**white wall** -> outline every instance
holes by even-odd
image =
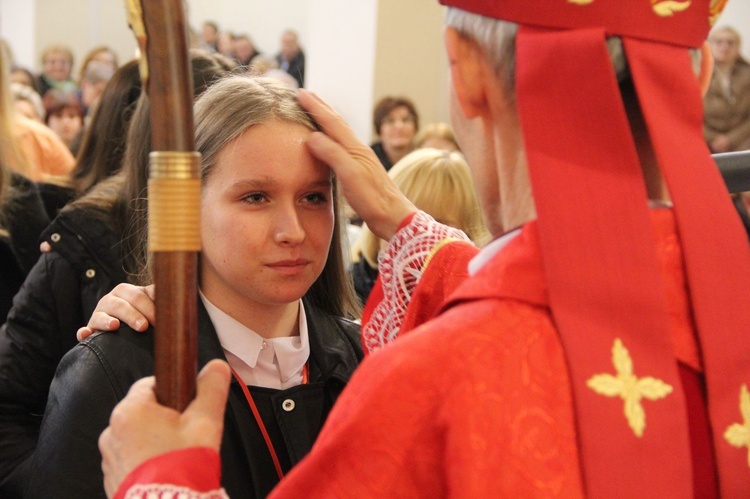
[[[10,44],[16,64],[30,68],[34,67],[35,57],[35,44],[36,22],[35,16],[36,8],[36,0],[0,0],[0,37],[6,40]]]
[[[317,93],[331,104],[344,118],[362,140],[369,141],[371,125],[375,71],[377,0],[311,0],[311,5],[308,29],[306,87]]]
[[[731,0],[727,5],[724,11],[715,24],[716,27],[727,25],[731,26],[740,32],[742,36],[742,43],[741,52],[745,59],[750,60],[750,0]]]
[[[38,73],[41,69],[40,54],[47,45],[61,43],[69,46],[74,52],[74,77],[77,77],[79,64],[90,49],[98,45],[107,45],[115,49],[122,63],[134,57],[136,42],[128,27],[124,0],[0,0],[0,36],[10,43],[18,63]]]
[[[419,114],[420,126],[433,122],[449,122],[448,102],[449,98],[448,88],[449,70],[443,40],[445,8],[433,0],[379,0],[378,12],[377,50],[375,64],[374,101],[386,96],[406,96],[413,101]]]

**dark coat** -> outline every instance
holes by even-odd
[[[364,257],[360,257],[359,261],[351,263],[351,275],[357,295],[363,305],[365,304],[376,281],[378,276],[378,269],[370,266],[370,265]]]
[[[116,333],[103,333],[93,336],[68,353],[62,361],[52,385],[38,446],[31,468],[31,475],[45,479],[28,481],[27,497],[86,498],[105,497],[97,442],[99,435],[107,425],[111,411],[135,381],[153,373],[153,335],[135,332],[128,328],[122,328]],[[310,344],[309,383],[284,390],[253,388],[252,392],[279,457],[283,469],[287,471],[309,451],[331,408],[363,356],[357,325],[349,321],[329,316],[305,302]],[[237,382],[233,380],[228,399],[221,453],[222,463],[222,483],[231,498],[265,497],[278,481],[268,450]],[[199,303],[198,355],[200,368],[213,358],[224,358],[223,351],[205,308]],[[282,401],[294,399],[294,410],[282,410]]]
[[[46,213],[37,185],[19,174],[11,174],[7,200],[2,207],[2,218],[0,226],[6,232],[0,235],[0,324],[4,322],[11,307],[13,297],[18,291],[26,276],[39,258],[40,235],[50,221]]]
[[[382,142],[376,142],[371,145],[372,150],[373,150],[380,161],[384,168],[388,171],[392,168],[393,164],[384,149]]]
[[[296,80],[300,88],[304,88],[305,70],[305,57],[304,53],[301,49],[288,63],[288,67],[285,67],[283,58],[281,54],[276,55],[276,60],[280,68],[284,70]]]
[[[65,187],[60,185],[42,182],[38,182],[37,185],[46,210],[50,220],[54,220],[61,210],[69,203],[75,199],[75,190],[71,187]]]
[[[30,459],[36,445],[41,419],[47,400],[47,395],[58,364],[66,352],[78,343],[75,337],[77,329],[86,324],[100,298],[117,284],[127,279],[122,268],[119,240],[104,221],[91,217],[83,208],[62,212],[44,232],[43,236],[53,247],[54,251],[42,255],[32,269],[17,295],[7,321],[0,329],[0,498],[19,497]]]

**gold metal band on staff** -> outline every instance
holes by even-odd
[[[173,251],[200,252],[200,192],[201,188],[199,172],[200,164],[200,154],[196,152],[167,152],[159,151],[150,153],[150,169],[148,185],[149,193],[148,206],[149,252]]]

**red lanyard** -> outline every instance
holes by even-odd
[[[245,382],[240,377],[233,368],[230,368],[234,377],[238,382],[244,394],[252,413],[261,432],[274,464],[279,480],[282,480],[284,476],[278,457],[272,442],[252,396]],[[307,384],[308,380],[308,364],[306,363],[303,368],[302,377],[302,384]]]

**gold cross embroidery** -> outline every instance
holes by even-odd
[[[723,436],[732,446],[741,448],[748,447],[748,466],[750,466],[750,393],[746,385],[743,384],[740,393],[740,410],[743,420],[743,424],[735,423],[728,427]]]
[[[618,396],[624,400],[624,412],[629,425],[637,437],[642,437],[646,425],[645,420],[645,412],[641,404],[641,399],[657,400],[665,397],[673,391],[672,386],[658,379],[651,377],[638,378],[633,372],[633,362],[628,351],[624,346],[619,338],[616,338],[612,349],[612,361],[616,371],[616,375],[606,374],[598,374],[591,377],[587,382],[587,386],[597,393],[610,397]]]

